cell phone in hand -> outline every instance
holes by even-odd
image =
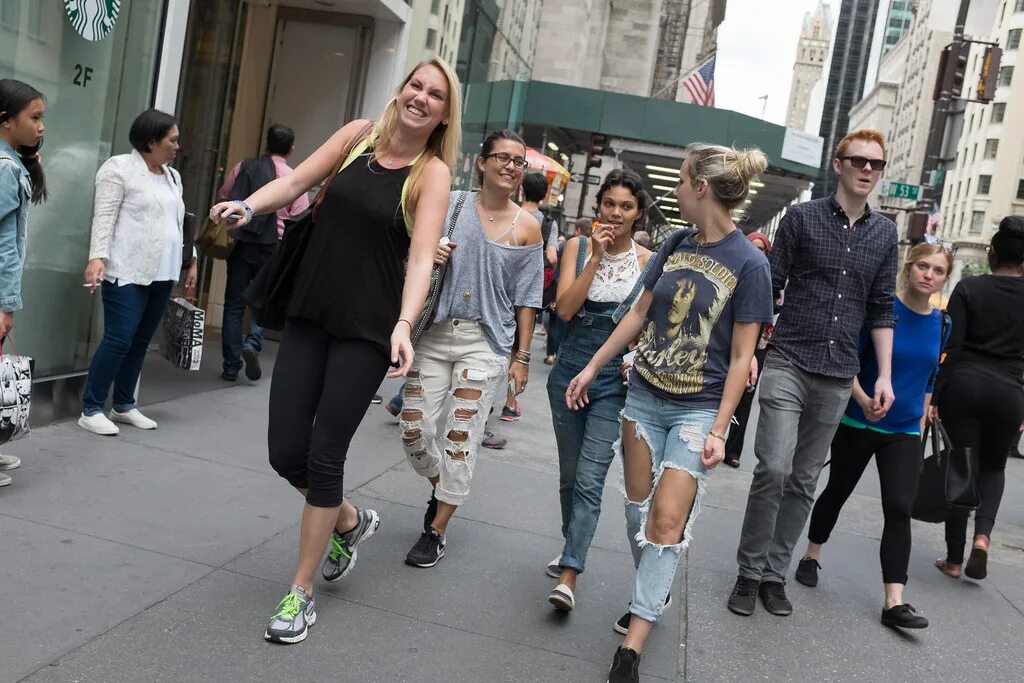
[[[237,222],[241,219],[240,215],[233,214],[226,217],[226,221],[232,224]]]
[[[518,391],[516,380],[513,378],[509,380],[508,387],[509,393],[513,396],[517,396],[519,392]]]

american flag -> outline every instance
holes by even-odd
[[[697,105],[713,107],[715,102],[714,89],[715,56],[713,54],[709,59],[692,72],[682,84],[690,95],[692,102]]]

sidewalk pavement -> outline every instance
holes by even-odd
[[[269,377],[275,346],[263,354],[265,380],[227,385],[212,380],[221,357],[212,344],[198,377],[176,372],[154,355],[147,364],[141,399],[146,413],[161,423],[155,433],[124,429],[118,438],[95,437],[70,422],[36,430],[32,438],[6,448],[24,460],[11,487],[0,489],[0,598],[5,627],[0,642],[0,681],[214,681],[265,680],[380,682],[603,681],[619,637],[610,630],[629,599],[633,574],[624,531],[618,464],[609,476],[601,520],[571,616],[554,612],[545,599],[554,582],[543,574],[545,563],[560,551],[556,458],[545,389],[547,367],[535,362],[520,423],[490,422],[495,432],[510,439],[506,449],[481,453],[471,499],[450,527],[447,555],[435,569],[412,569],[401,562],[418,535],[429,490],[404,462],[396,422],[379,406],[372,406],[351,446],[345,485],[354,502],[380,511],[382,528],[360,551],[356,570],[337,584],[317,583],[318,622],[300,646],[265,644],[262,631],[294,572],[301,501],[267,465],[265,440]],[[724,606],[735,575],[735,550],[753,458],[750,438],[742,469],[715,471],[689,556],[681,562],[674,602],[648,641],[641,669],[644,681],[1021,680],[1024,611],[1024,462],[1011,460],[986,582],[952,581],[930,566],[943,549],[941,527],[916,524],[907,598],[933,621],[930,629],[911,634],[890,631],[878,623],[882,597],[877,552],[881,523],[877,478],[870,468],[824,553],[822,581],[814,590],[790,582],[795,615],[781,620],[759,610],[752,619],[733,616]],[[387,380],[381,392],[387,400],[398,384]]]

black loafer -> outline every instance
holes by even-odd
[[[786,595],[783,584],[779,582],[762,582],[758,589],[759,595],[766,610],[771,614],[778,616],[788,616],[792,614],[793,608]]]
[[[988,556],[987,551],[981,548],[974,547],[965,565],[963,573],[969,578],[976,580],[982,580],[986,578],[987,574],[987,560]]]
[[[753,614],[756,604],[756,595],[759,582],[756,580],[744,577],[738,577],[733,590],[729,597],[727,604],[728,609],[734,613],[743,616],[749,616]]]
[[[818,571],[821,567],[817,560],[806,558],[799,561],[798,566],[795,573],[795,577],[798,582],[809,587],[816,587],[818,583]]]
[[[727,456],[723,459],[723,463],[730,467],[735,468],[739,468],[740,464],[739,458],[735,456],[725,455]]]
[[[904,603],[888,609],[883,609],[881,616],[881,623],[886,626],[908,629],[920,629],[927,628],[929,624],[928,620],[923,616],[917,613],[915,609],[909,604]]]

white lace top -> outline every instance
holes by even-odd
[[[587,296],[590,301],[597,302],[611,302],[618,303],[624,301],[628,297],[641,273],[641,269],[638,261],[635,242],[631,242],[630,250],[619,254],[613,254],[607,253],[599,264]],[[587,262],[591,259],[592,255],[587,257]]]

